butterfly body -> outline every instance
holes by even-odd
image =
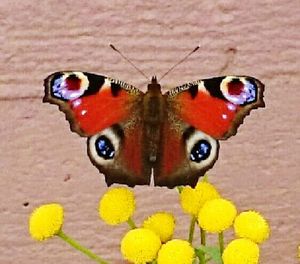
[[[166,106],[164,98],[161,90],[161,86],[157,82],[156,78],[154,76],[151,82],[148,86],[148,89],[146,93],[143,97],[143,122],[144,126],[143,127],[145,138],[144,138],[148,155],[149,162],[155,162],[156,160],[157,154],[159,150],[161,136],[161,128],[165,120],[166,112]]]
[[[82,72],[59,72],[51,75],[45,80],[45,94],[44,101],[57,104],[70,122],[71,130],[88,139],[88,154],[92,162],[104,175],[107,184],[120,183],[131,186],[138,185],[149,185],[153,173],[154,185],[171,187],[179,185],[195,185],[199,177],[212,167],[218,157],[219,145],[219,140],[225,139],[235,134],[244,117],[253,109],[264,105],[263,98],[263,84],[255,78],[244,76],[226,76],[196,81],[175,88],[163,94],[161,87],[154,76],[148,86],[148,90],[144,93],[132,86],[120,81],[100,75]]]

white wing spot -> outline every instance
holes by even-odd
[[[87,113],[87,110],[82,110],[81,113],[82,117],[83,116]]]

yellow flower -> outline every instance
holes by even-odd
[[[185,264],[192,264],[194,259],[194,250],[190,243],[186,241],[177,239],[173,239],[162,246],[158,253],[157,264],[172,264],[176,263]]]
[[[206,231],[213,233],[219,233],[223,231],[231,226],[236,216],[237,211],[233,203],[227,200],[219,198],[220,199],[209,200],[211,201],[206,202],[202,208],[199,213],[198,220],[199,226]]]
[[[199,181],[194,189],[189,186],[183,187],[183,188],[180,194],[180,200],[183,211],[187,213],[196,217],[198,216],[199,211],[207,201],[218,198],[221,196],[213,185],[206,181]]]
[[[195,189],[200,197],[200,203],[201,203],[200,207],[202,207],[205,203],[206,202],[213,199],[220,198],[220,195],[215,187],[210,183],[206,181],[199,181],[196,186]]]
[[[160,239],[163,243],[171,239],[173,235],[175,226],[175,219],[173,215],[168,213],[163,212],[159,212],[152,215],[145,220],[143,224],[143,227],[151,230],[157,234],[160,238]]]
[[[117,225],[121,223],[125,222],[133,215],[135,208],[135,200],[134,195],[132,191],[126,188],[121,187],[119,188],[112,188],[107,191],[103,196],[99,203],[99,216],[108,224],[113,225]]]
[[[224,251],[222,257],[224,264],[257,264],[259,260],[259,248],[257,244],[252,241],[247,239],[242,238],[240,239],[236,239],[230,242]]]
[[[161,242],[157,234],[152,231],[148,229],[142,228],[138,228],[129,231],[124,237],[121,242],[121,252],[125,259],[130,261],[136,264],[145,264],[155,259],[158,251],[161,246]]]
[[[196,193],[195,189],[191,188],[190,186],[186,186],[185,188],[184,186],[180,194],[180,200],[182,208],[184,212],[194,216],[196,216],[199,209],[199,204]]]
[[[267,222],[258,212],[254,211],[246,211],[248,212],[243,212],[238,215],[235,220],[234,225],[235,235],[241,238],[247,238],[257,243],[261,243],[266,240],[269,236],[270,232],[270,230],[269,226]]]
[[[49,238],[57,234],[61,229],[63,222],[63,207],[59,204],[52,203],[54,204],[49,204],[43,205],[35,209],[32,213],[29,219],[29,232],[32,238],[41,241]]]

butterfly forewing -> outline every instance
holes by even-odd
[[[86,136],[90,136],[114,124],[127,119],[130,112],[137,102],[143,93],[134,87],[127,84],[104,76],[82,72],[58,72],[49,76],[45,81],[45,94],[44,101],[59,105],[60,110],[64,111],[68,120],[70,121],[71,129],[81,135]]]
[[[254,78],[245,76],[224,76],[214,78],[201,80],[180,86],[170,91],[166,94],[171,110],[181,119],[192,126],[216,139],[225,139],[235,134],[239,126],[243,121],[244,118],[252,109],[264,106],[263,95],[264,85],[258,80]]]

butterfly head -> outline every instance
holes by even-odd
[[[148,91],[155,92],[161,92],[161,87],[159,83],[157,81],[157,77],[155,76],[153,76],[151,80],[151,82],[152,83],[148,84]]]
[[[151,84],[158,84],[157,79],[158,78],[154,75],[151,80]]]

